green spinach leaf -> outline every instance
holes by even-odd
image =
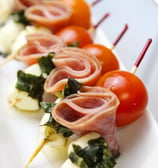
[[[45,80],[42,76],[37,76],[23,72],[24,71],[20,70],[17,73],[17,79],[18,79],[16,84],[16,88],[23,91],[27,92],[29,96],[31,96],[33,98],[41,100],[42,98],[43,93],[44,91],[43,87]]]
[[[71,44],[68,44],[68,47],[79,47],[79,41],[77,41]]]
[[[82,168],[113,168],[115,165],[116,164],[115,159],[112,154],[112,153],[109,148],[103,137],[98,137],[100,138],[89,140],[88,142],[88,146],[84,147],[86,148],[82,148],[78,145],[75,145],[74,143],[73,148],[74,152],[71,152],[69,155],[70,160],[75,164]]]
[[[55,55],[55,53],[54,52],[50,52],[47,56],[42,57],[38,59],[38,63],[43,74],[44,73],[48,74],[52,71],[51,70],[55,68],[55,64],[54,66],[52,59]]]
[[[65,87],[63,92],[64,96],[65,97],[70,95],[73,94],[77,93],[77,92],[82,86],[83,85],[76,80],[70,77],[68,79],[68,83]]]
[[[52,116],[51,113],[52,112],[54,107],[56,104],[54,103],[41,102],[40,104],[44,111],[44,112],[49,113],[50,113],[49,119],[44,125],[44,126],[48,126],[53,128],[55,129],[57,134],[60,134],[64,136],[64,137],[68,137],[72,135],[73,133],[71,130],[55,121]]]
[[[8,56],[8,53],[6,53],[2,51],[0,51],[0,56],[4,57],[4,58]]]
[[[30,25],[30,21],[25,17],[25,10],[20,10],[22,11],[14,12],[11,14],[11,17],[13,17],[14,22],[19,23],[21,23],[25,25]]]

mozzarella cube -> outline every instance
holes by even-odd
[[[20,110],[31,111],[35,111],[39,110],[39,100],[37,99],[35,99],[29,96],[27,92],[19,90],[15,88],[15,85],[16,81],[13,85],[13,86],[10,91],[8,97],[8,101],[9,99],[10,104],[14,106]],[[31,66],[26,69],[25,72],[28,73],[38,76],[42,73],[41,72],[40,68],[38,64],[35,64]]]

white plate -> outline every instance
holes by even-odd
[[[153,0],[157,5],[158,5],[158,0]]]
[[[34,150],[38,141],[39,133],[39,124],[42,114],[38,112],[36,113],[25,113],[17,111],[9,107],[7,100],[7,94],[9,89],[11,85],[14,81],[16,77],[17,70],[23,68],[23,65],[16,61],[12,61],[2,68],[0,68],[0,92],[1,96],[0,105],[0,134],[0,168],[13,168],[11,167],[19,168],[23,168],[26,163]],[[118,158],[116,168],[157,168],[158,166],[157,162],[158,150],[158,127],[150,111],[148,109],[145,114],[138,120],[134,123],[128,126],[118,130],[118,140],[119,140],[121,156]],[[30,168],[57,168],[50,162],[48,160],[42,152],[35,158],[35,159],[30,166]],[[110,47],[110,43],[108,41],[103,31],[99,29],[95,35],[95,41],[96,41]],[[113,32],[119,32],[119,30],[113,30]]]
[[[21,63],[14,61],[12,61],[4,67],[0,69],[0,91],[1,95],[0,110],[0,131],[1,135],[0,142],[0,167],[5,168],[9,168],[14,167],[19,168],[23,168],[25,164],[35,148],[38,140],[39,132],[39,124],[42,114],[38,112],[36,113],[25,113],[17,111],[9,107],[7,101],[7,94],[9,89],[11,85],[15,79],[17,70],[23,67]],[[146,110],[146,113],[138,120],[134,123],[125,128],[119,129],[118,133],[118,137],[120,148],[121,155],[117,161],[118,163],[116,168],[150,168],[148,167],[157,168],[158,144],[158,129],[157,125],[150,112]],[[47,168],[55,168],[52,163],[51,164],[42,152],[35,158],[35,159],[30,166],[30,168],[40,168],[38,167]],[[95,40],[108,46],[110,45],[104,34],[102,30],[98,30],[95,35]]]

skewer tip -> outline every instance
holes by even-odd
[[[113,48],[116,46],[121,39],[128,29],[128,27],[129,29],[128,24],[125,24],[124,28],[123,29],[119,35],[116,39],[114,43],[113,44]]]
[[[91,3],[91,7],[93,7],[101,1],[103,0],[96,0]]]
[[[40,143],[36,148],[35,150],[28,161],[25,165],[25,168],[28,168],[31,163],[37,155],[48,141],[47,139],[43,139]]]
[[[95,29],[106,19],[110,16],[110,15],[109,11],[108,13],[105,13],[102,18],[98,21],[99,22],[92,27]]]
[[[144,56],[147,51],[149,47],[152,42],[152,40],[153,39],[149,38],[146,43],[143,49],[137,59],[135,63],[134,64],[133,69],[132,67],[131,73],[135,74],[135,73],[139,66],[144,57]]]

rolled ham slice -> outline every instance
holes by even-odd
[[[96,57],[88,53],[86,50],[78,48],[72,47],[65,47],[62,51],[55,55],[53,59],[53,63],[55,64],[56,68],[52,70],[48,77],[47,78],[44,87],[45,91],[53,94],[59,91],[63,90],[64,86],[67,84],[68,78],[69,77],[76,79],[76,80],[84,85],[94,85],[100,76],[101,72],[101,68],[102,68],[100,63]]]
[[[72,14],[72,10],[70,6],[69,6],[65,3],[61,1],[43,1],[42,3],[35,5],[32,6],[26,9],[25,15],[27,19],[31,21],[34,24],[47,27],[51,29],[54,32],[61,28],[62,27],[67,25],[69,21]]]
[[[29,7],[36,4],[39,4],[43,1],[41,0],[14,0],[14,7],[16,11],[24,10]]]
[[[27,43],[20,48],[17,53],[17,59],[18,59],[28,65],[30,65],[36,63],[38,58],[40,58],[42,56],[46,56],[49,52],[53,52],[57,53],[65,47],[65,43],[58,37],[52,34],[46,33],[38,33],[34,34],[28,34],[26,37],[26,39]]]
[[[119,104],[119,101],[115,94],[114,94],[110,91],[104,88],[100,87],[93,87],[83,86],[80,91],[76,94],[71,95],[66,98],[61,102],[54,107],[52,114],[53,118],[59,123],[67,127],[73,131],[75,133],[79,135],[79,136],[88,132],[96,132],[98,133],[105,138],[110,148],[114,155],[117,155],[119,151],[119,147],[117,139],[116,131],[115,116],[117,108]]]

